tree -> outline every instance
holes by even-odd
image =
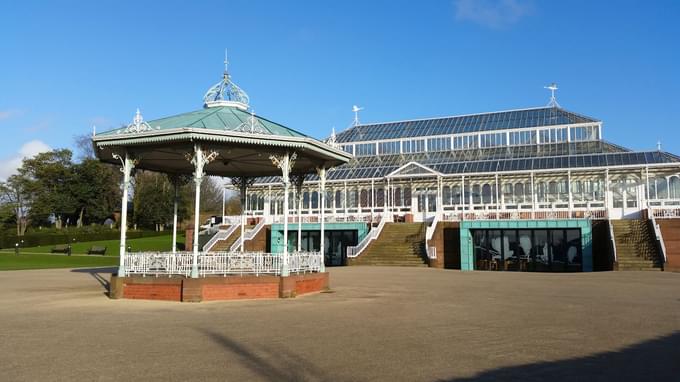
[[[82,162],[73,166],[73,181],[70,187],[71,193],[75,199],[78,207],[78,225],[93,223],[101,224],[103,221],[112,216],[114,210],[119,206],[121,197],[120,180],[121,174],[115,166],[103,163],[95,159],[84,159]]]
[[[139,171],[135,177],[135,184],[133,200],[133,221],[140,226],[160,230],[172,220],[174,200],[174,187],[165,174],[156,173],[145,171]]]
[[[21,166],[18,170],[17,183],[30,203],[29,216],[32,224],[39,224],[54,219],[57,228],[61,228],[64,220],[75,216],[78,209],[77,200],[73,196],[71,187],[74,180],[73,165],[71,160],[72,154],[69,149],[58,149],[48,152],[40,153],[31,158],[25,158]]]
[[[22,186],[23,183],[20,177],[16,175],[11,175],[6,182],[0,183],[0,202],[2,206],[2,215],[4,221],[13,221],[16,225],[16,230],[17,236],[22,236],[26,231],[28,223],[27,215],[28,209],[27,199]]]
[[[96,158],[95,151],[94,147],[92,143],[92,137],[86,134],[73,136],[74,142],[77,150],[78,156],[78,160],[83,161]]]

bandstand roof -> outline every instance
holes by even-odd
[[[119,164],[118,160],[113,158],[114,153],[120,153],[126,150],[139,161],[137,168],[167,173],[188,174],[193,173],[193,166],[186,158],[186,153],[193,153],[194,143],[200,143],[204,151],[215,151],[219,153],[216,159],[205,167],[206,174],[218,176],[263,176],[280,174],[280,170],[273,165],[269,157],[273,154],[294,153],[298,156],[291,173],[308,173],[320,166],[335,166],[345,163],[351,159],[350,154],[277,123],[245,111],[235,106],[211,106],[203,109],[173,116],[144,122],[139,114],[135,118],[135,122],[129,126],[94,135],[92,139],[99,159],[105,162]]]

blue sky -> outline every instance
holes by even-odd
[[[255,112],[318,138],[327,136],[334,125],[339,132],[351,123],[353,103],[365,107],[360,119],[365,122],[418,118],[540,106],[546,104],[550,95],[542,87],[553,81],[559,83],[558,102],[567,109],[604,120],[604,139],[636,149],[653,149],[660,138],[664,149],[680,155],[680,48],[679,41],[680,1],[620,1],[616,3],[587,1],[472,0],[420,1],[328,1],[231,1],[183,2],[175,1],[3,2],[0,6],[0,139],[0,179],[10,173],[23,156],[49,148],[72,147],[74,135],[90,133],[94,124],[100,131],[129,122],[138,106],[147,120],[198,109],[205,91],[221,77],[224,49],[228,47],[233,80],[249,94]]]

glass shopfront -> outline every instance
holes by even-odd
[[[514,271],[561,272],[574,272],[582,270],[582,256],[581,233],[580,229],[483,229],[479,230],[472,230],[474,249],[475,270]]]
[[[337,266],[346,265],[346,250],[348,246],[355,246],[358,242],[358,232],[355,230],[325,230],[325,266]],[[320,231],[316,230],[303,230],[301,233],[301,249],[303,252],[310,251],[320,251]],[[297,231],[289,231],[288,242],[288,249],[291,253],[297,251]]]

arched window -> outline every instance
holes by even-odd
[[[379,206],[384,206],[385,202],[384,197],[385,197],[384,190],[385,189],[379,188],[376,192],[376,206],[381,207]]]
[[[522,183],[515,183],[514,188],[514,197],[515,203],[524,203],[524,184]]]
[[[680,197],[680,176],[676,175],[669,177],[669,197],[673,199],[679,199]]]
[[[451,201],[451,190],[450,186],[446,185],[444,186],[443,187],[442,196],[443,200],[442,201],[444,205],[448,205],[452,204]]]
[[[457,185],[453,187],[452,196],[452,204],[457,205],[463,204],[463,201],[461,200],[462,194],[461,196],[461,191],[460,186]]]
[[[558,182],[558,196],[560,201],[568,201],[569,199],[569,184],[567,179],[563,179]]]
[[[536,185],[536,191],[537,201],[540,202],[545,202],[546,200],[546,195],[547,187],[545,183],[546,182],[538,182]]]
[[[311,195],[311,207],[312,209],[316,209],[319,208],[319,195],[317,191],[313,191]]]
[[[302,195],[303,195],[303,209],[309,209],[310,203],[310,196],[309,192],[305,191]]]
[[[668,197],[668,188],[667,179],[664,177],[658,177],[656,178],[655,179],[656,187],[657,199],[667,199]]]
[[[582,188],[582,184],[580,180],[574,180],[576,181],[572,181],[572,200],[575,201],[583,201]]]
[[[481,186],[478,184],[476,184],[472,186],[472,196],[473,204],[481,204]]]
[[[335,200],[334,198],[335,203],[335,207],[338,209],[344,208],[344,191],[338,190],[335,193]]]
[[[503,199],[504,203],[508,204],[508,203],[512,204],[516,203],[516,202],[513,197],[513,185],[510,183],[506,183],[502,185],[503,195]]]
[[[551,202],[557,200],[558,196],[558,185],[556,181],[550,181],[548,184],[548,201]]]
[[[490,185],[485,183],[482,187],[482,202],[485,204],[491,204],[492,202],[492,189]]]
[[[411,191],[410,187],[404,187],[403,190],[403,205],[407,207],[410,207],[412,198]]]
[[[363,207],[367,207],[369,206],[368,202],[369,203],[368,191],[364,189],[365,190],[361,190],[360,195],[360,205]]]
[[[403,205],[402,192],[400,187],[398,187],[394,189],[394,205],[398,207],[400,207]]]

